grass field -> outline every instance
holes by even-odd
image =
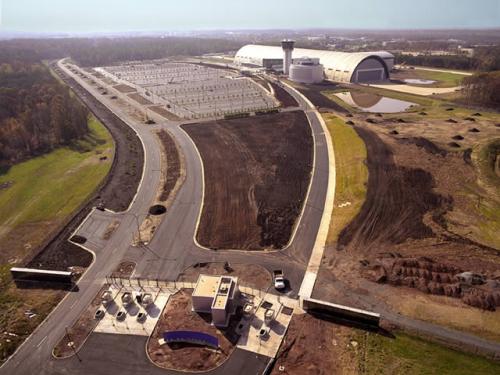
[[[488,144],[478,146],[477,156],[475,160],[479,168],[479,182],[482,187],[488,190],[488,199],[479,201],[477,205],[484,219],[478,224],[482,237],[489,243],[500,249],[500,236],[497,235],[500,233],[500,178],[499,171],[495,169],[494,160],[500,149],[500,138],[492,139]]]
[[[399,117],[410,120],[420,118],[419,112],[423,111],[427,113],[426,119],[445,119],[452,118],[459,120],[479,111],[466,108],[446,100],[433,97],[400,92],[371,86],[355,86],[346,91],[357,91],[374,94],[411,102],[418,104],[418,106],[413,107],[405,112],[392,114],[385,114],[384,117]],[[498,113],[486,111],[480,111],[483,120],[498,120]],[[341,103],[341,99],[337,98],[332,94],[343,90],[337,90],[333,91],[326,91],[322,93],[347,108],[345,103]],[[448,112],[449,107],[454,109]]]
[[[416,78],[420,79],[433,80],[438,82],[428,85],[421,85],[427,87],[451,87],[460,86],[461,82],[465,75],[448,72],[443,72],[424,70],[416,69],[411,71],[411,78]]]
[[[6,188],[0,190],[0,258],[4,261],[9,257],[23,255],[26,242],[32,247],[57,224],[70,214],[93,192],[95,188],[108,172],[111,165],[113,148],[111,137],[105,128],[93,118],[88,122],[91,132],[85,139],[78,142],[70,148],[59,148],[48,154],[34,158],[14,166],[4,174],[0,176],[0,185],[5,184]],[[16,235],[16,244],[9,242],[17,231],[21,236]],[[24,233],[24,228],[30,228],[29,233]],[[107,160],[99,160],[105,156]]]
[[[332,139],[335,156],[336,172],[336,180],[335,205],[333,210],[327,242],[328,244],[335,243],[340,232],[358,213],[364,201],[366,193],[366,188],[365,184],[368,178],[368,171],[364,161],[366,158],[366,149],[364,143],[351,126],[345,124],[344,120],[331,114],[325,114],[324,117]]]
[[[108,172],[111,166],[113,154],[113,143],[110,135],[103,125],[92,117],[88,122],[91,131],[88,136],[71,147],[59,148],[48,154],[25,161],[14,166],[4,174],[0,175],[0,209],[0,364],[29,335],[51,310],[64,296],[65,292],[47,289],[17,289],[11,279],[9,269],[16,262],[20,260],[39,244],[90,196]],[[100,159],[106,155],[105,161]],[[34,314],[31,318],[28,313]]]
[[[482,357],[459,352],[419,338],[402,333],[397,333],[395,339],[388,338],[370,333],[364,333],[360,335],[367,335],[365,340],[360,340],[363,344],[363,355],[360,359],[360,366],[366,374],[403,374],[407,375],[436,374],[444,375],[495,374],[500,373],[500,363],[492,361]]]

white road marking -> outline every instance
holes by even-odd
[[[43,342],[47,339],[47,336],[45,336],[36,346],[37,348],[41,346]]]
[[[78,301],[78,299],[74,301],[72,305],[71,305],[69,309],[71,310],[75,305]]]

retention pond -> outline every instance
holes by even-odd
[[[417,104],[411,102],[395,99],[373,94],[354,92],[343,92],[335,94],[335,95],[351,106],[359,109],[364,112],[379,113],[394,113],[403,112],[412,106]]]

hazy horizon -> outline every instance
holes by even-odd
[[[98,33],[155,32],[223,31],[331,29],[348,30],[401,30],[464,29],[495,29],[500,27],[500,0],[484,0],[473,3],[467,0],[420,0],[417,4],[413,1],[386,0],[383,4],[367,0],[360,0],[347,4],[339,1],[315,0],[306,2],[295,0],[279,0],[271,2],[260,0],[250,2],[235,0],[216,0],[209,2],[203,2],[188,0],[172,5],[173,1],[145,0],[139,2],[128,0],[108,0],[104,3],[97,0],[76,1],[48,0],[42,2],[34,0],[0,0],[0,32],[93,34]]]

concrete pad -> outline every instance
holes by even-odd
[[[107,242],[112,236],[120,222],[121,216],[115,213],[107,211],[102,211],[94,209],[82,223],[73,234],[85,237],[87,240],[84,245],[85,247],[94,251],[98,251],[104,248]]]
[[[436,94],[442,94],[454,92],[462,88],[460,87],[440,88],[412,86],[403,84],[382,84],[378,85],[370,84],[369,87],[374,87],[396,91],[400,92],[413,94],[417,95],[428,96]]]
[[[160,316],[163,309],[167,303],[172,293],[168,291],[163,291],[158,288],[145,291],[152,294],[154,302],[147,307],[138,304],[134,296],[134,301],[128,305],[123,304],[121,298],[124,292],[130,292],[134,295],[145,290],[130,288],[123,288],[119,289],[115,287],[111,287],[114,298],[106,307],[102,307],[106,312],[104,317],[98,324],[94,331],[102,333],[123,334],[130,335],[149,336],[152,332]],[[119,311],[125,311],[126,315],[124,319],[120,321],[116,318]],[[140,312],[146,314],[145,320],[141,322],[137,321],[137,317]]]
[[[298,301],[284,297],[267,294],[264,298],[254,297],[254,304],[258,306],[254,314],[247,319],[243,318],[237,331],[241,334],[237,344],[237,348],[274,358],[277,354],[282,341],[284,338],[293,314],[291,312],[301,311],[298,305]],[[274,318],[267,323],[265,321],[265,313],[269,310],[273,312]],[[267,332],[265,337],[260,337],[259,332],[264,329]]]

